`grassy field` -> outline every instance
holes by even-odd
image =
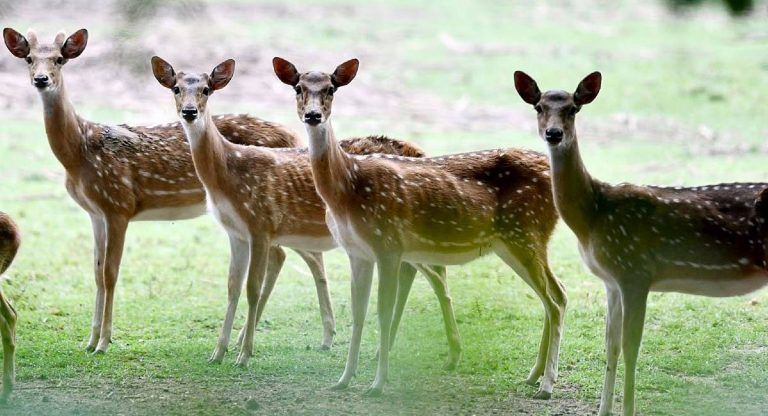
[[[154,52],[202,72],[230,55],[239,61],[234,83],[210,101],[215,112],[246,111],[299,129],[291,91],[271,75],[268,59],[277,54],[309,67],[327,70],[353,55],[362,58],[361,76],[338,94],[333,120],[338,135],[384,133],[415,141],[433,155],[471,149],[516,146],[546,151],[534,132],[534,113],[514,92],[512,72],[519,68],[534,76],[543,89],[573,89],[582,77],[597,68],[605,76],[601,96],[578,115],[582,152],[592,173],[605,181],[682,185],[735,181],[768,181],[768,109],[762,95],[768,93],[768,31],[764,1],[754,18],[733,21],[715,7],[673,17],[655,2],[446,0],[421,2],[337,0],[323,3],[211,1],[192,14],[171,5],[142,20],[127,38],[115,33],[128,24],[100,5],[84,14],[85,1],[74,1],[57,16],[37,16],[34,2],[9,10],[5,23],[20,30],[33,26],[51,38],[57,29],[87,27],[92,34],[85,55],[64,67],[69,91],[82,116],[104,123],[173,121],[171,97],[153,82],[146,62]],[[291,253],[265,313],[249,370],[235,369],[232,350],[222,365],[207,365],[224,315],[228,256],[225,232],[209,217],[175,223],[135,223],[130,228],[116,297],[113,344],[106,356],[85,354],[93,297],[90,221],[63,190],[63,170],[50,152],[41,121],[42,108],[21,61],[0,52],[0,66],[7,89],[0,93],[5,115],[0,115],[0,208],[17,219],[24,233],[23,247],[3,287],[18,309],[18,390],[1,414],[493,414],[578,415],[596,413],[603,373],[604,289],[581,263],[572,234],[561,224],[549,249],[553,269],[566,285],[570,299],[561,356],[560,379],[551,402],[531,401],[535,389],[522,383],[535,358],[544,311],[532,291],[499,260],[489,257],[448,271],[464,348],[463,360],[454,373],[440,370],[447,351],[438,305],[424,278],[415,283],[392,360],[390,381],[383,398],[366,400],[360,396],[373,378],[377,338],[375,306],[370,305],[358,377],[349,392],[328,391],[343,369],[350,328],[348,267],[340,250],[326,256],[339,333],[331,351],[318,351],[322,329],[311,275],[299,258]],[[719,300],[663,293],[651,295],[638,379],[639,413],[646,415],[756,415],[768,413],[768,291],[745,297]],[[132,42],[137,55],[114,55],[119,39]],[[146,63],[133,70],[125,69],[125,58]],[[244,321],[244,299],[235,328]]]

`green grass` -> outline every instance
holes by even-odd
[[[325,414],[532,413],[536,414],[577,413],[596,409],[602,384],[604,297],[603,285],[581,263],[572,233],[561,224],[550,247],[551,265],[567,287],[570,301],[554,403],[527,402],[534,389],[522,383],[535,358],[544,310],[529,288],[496,258],[486,258],[448,271],[464,348],[463,360],[455,373],[440,371],[447,350],[438,305],[424,279],[415,284],[391,364],[391,376],[384,399],[364,400],[359,395],[373,377],[377,330],[375,301],[370,305],[359,374],[352,392],[327,392],[344,367],[350,326],[348,265],[338,250],[326,257],[338,327],[337,344],[328,352],[315,351],[322,335],[314,286],[298,256],[290,255],[256,336],[256,354],[248,371],[234,368],[232,350],[220,367],[205,364],[217,338],[225,306],[228,253],[225,233],[208,217],[173,223],[131,224],[115,303],[114,342],[106,356],[91,356],[82,351],[89,331],[93,292],[90,223],[64,190],[62,170],[50,152],[39,117],[40,104],[36,101],[32,120],[4,118],[0,124],[0,207],[17,219],[24,233],[23,247],[3,287],[21,314],[18,329],[18,388],[15,401],[0,411],[9,413],[116,414]],[[730,21],[707,10],[682,19],[641,13],[647,9],[625,0],[607,10],[604,3],[587,1],[581,8],[544,10],[533,1],[513,2],[447,0],[416,5],[402,0],[372,3],[386,18],[374,19],[352,1],[340,0],[312,8],[352,7],[313,19],[297,14],[245,16],[228,28],[234,36],[314,54],[321,47],[328,63],[347,58],[351,49],[372,56],[363,68],[381,89],[432,95],[449,104],[464,97],[475,105],[499,106],[514,114],[535,115],[515,94],[511,72],[521,68],[535,77],[542,88],[573,89],[585,74],[599,68],[606,79],[599,99],[577,116],[589,125],[581,130],[582,151],[592,174],[606,181],[669,184],[694,184],[768,179],[763,143],[768,127],[764,96],[768,91],[768,50],[764,20]],[[639,411],[647,415],[764,414],[768,408],[768,294],[764,291],[742,298],[714,299],[668,294],[651,295],[638,379]],[[414,138],[432,154],[513,145],[545,151],[543,143],[523,125],[469,133],[433,125],[420,128]],[[654,136],[641,128],[624,135],[595,138],[592,132],[616,125],[617,113],[676,125],[670,136]],[[717,132],[717,144],[746,146],[743,151],[720,155],[701,154],[709,145],[695,132],[701,124]],[[128,115],[116,104],[112,107],[85,107],[80,110],[92,120],[118,122]],[[367,133],[366,123],[336,114],[345,135]],[[400,119],[378,122],[390,126],[386,133],[408,138],[412,126]],[[463,54],[447,49],[439,39],[443,33],[473,47]],[[295,116],[291,107],[263,115],[283,122]],[[242,324],[245,302],[241,302],[236,328]],[[246,408],[248,398],[258,403],[258,410]],[[224,109],[238,108],[238,103],[220,103]],[[302,10],[298,3],[288,3],[289,10]],[[210,7],[229,6],[232,2],[215,2]]]

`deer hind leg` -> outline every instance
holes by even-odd
[[[626,288],[622,287],[622,294],[623,315],[622,326],[622,350],[624,355],[625,369],[624,397],[623,416],[635,416],[635,386],[636,366],[643,334],[648,292],[649,288]]]
[[[94,308],[89,339],[86,348],[86,352],[94,352],[99,341],[104,309],[105,294],[104,281],[104,267],[106,247],[106,225],[103,218],[96,216],[91,216],[92,225],[94,240],[94,274],[97,289],[94,304]]]
[[[390,331],[390,350],[394,349],[396,334],[399,328],[399,327],[407,300],[414,281],[417,270],[415,267],[408,263],[402,263],[400,270],[399,279],[396,298],[396,302]],[[379,352],[377,350],[376,357],[378,361]]]
[[[353,323],[347,360],[344,371],[338,382],[332,388],[332,390],[339,390],[347,388],[352,379],[355,375],[359,359],[359,353],[361,338],[366,316],[371,289],[373,270],[373,262],[367,260],[356,258],[350,256],[351,276],[351,308],[353,316]]]
[[[529,375],[529,380],[543,374],[539,389],[534,397],[540,399],[549,399],[557,378],[560,340],[563,331],[564,317],[567,299],[562,285],[548,267],[546,256],[546,248],[531,244],[516,241],[507,243],[497,249],[497,253],[538,295],[545,309],[545,319],[542,337],[536,363]]]
[[[336,333],[334,312],[329,291],[328,283],[324,267],[322,252],[312,252],[300,250],[295,250],[308,265],[313,276],[315,284],[320,308],[320,312],[323,326],[323,340],[321,346],[321,350],[329,350],[333,343],[333,339]]]
[[[257,330],[263,311],[276,283],[276,281],[283,266],[286,257],[285,252],[280,246],[272,246],[269,251],[267,269],[258,304],[254,326],[254,331]],[[243,326],[239,333],[237,341],[238,348],[242,348],[243,342],[245,335],[245,326]]]
[[[613,405],[614,392],[618,361],[622,340],[622,325],[623,315],[621,294],[617,288],[606,285],[607,302],[606,321],[605,339],[606,351],[606,362],[604,382],[598,415],[603,416],[607,416],[611,414]]]
[[[242,288],[249,262],[250,248],[248,243],[233,236],[229,236],[230,248],[230,262],[228,280],[228,302],[227,309],[221,332],[216,346],[208,361],[210,363],[221,363],[227,350],[234,320]]]
[[[10,397],[15,381],[15,360],[16,338],[15,330],[17,318],[17,313],[0,289],[0,335],[2,336],[3,352],[3,388],[0,394],[0,402],[4,402]]]
[[[415,265],[427,278],[440,304],[447,338],[449,347],[449,357],[447,363],[442,367],[446,370],[452,370],[456,368],[461,356],[461,340],[447,283],[446,269],[445,266],[434,266]]]
[[[237,367],[247,367],[249,359],[253,354],[253,340],[256,323],[258,304],[260,300],[269,257],[270,245],[268,239],[255,237],[251,242],[250,251],[250,259],[246,284],[246,289],[248,304],[248,312],[245,327],[246,332],[244,336],[243,343],[236,360]]]
[[[123,250],[128,221],[122,217],[106,218],[106,240],[103,272],[104,292],[104,310],[101,325],[99,341],[95,351],[97,353],[105,353],[108,348],[111,341],[114,292],[116,287]]]

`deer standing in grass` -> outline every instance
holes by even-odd
[[[401,261],[444,265],[465,263],[486,254],[495,253],[528,283],[540,298],[546,311],[544,327],[537,360],[527,380],[532,384],[542,378],[537,398],[549,398],[557,376],[557,364],[566,303],[565,291],[548,266],[547,245],[557,220],[557,214],[553,205],[546,157],[538,153],[515,149],[495,150],[420,159],[383,155],[356,156],[346,154],[338,145],[329,119],[335,90],[352,82],[358,70],[358,61],[354,59],[339,65],[332,74],[317,72],[299,73],[294,65],[282,58],[274,58],[273,65],[278,78],[295,89],[299,118],[305,123],[309,138],[309,153],[316,188],[328,207],[327,221],[335,238],[345,249],[353,262],[374,261],[378,264],[379,286],[377,307],[380,327],[379,361],[375,379],[366,395],[380,395],[387,378],[392,319]],[[370,275],[352,275],[353,334],[346,367],[335,388],[347,387],[357,368],[360,340],[370,289]]]
[[[87,45],[88,32],[83,28],[67,38],[64,33],[57,34],[53,43],[41,43],[32,31],[25,37],[11,28],[4,28],[3,33],[5,44],[13,55],[26,61],[31,82],[40,94],[43,103],[45,128],[52,151],[65,169],[67,192],[90,216],[94,238],[94,268],[97,291],[90,335],[86,350],[105,353],[111,340],[114,291],[116,286],[126,230],[130,221],[153,220],[171,221],[197,217],[205,212],[204,191],[195,173],[187,143],[179,123],[153,127],[110,126],[89,121],[79,117],[67,96],[61,68],[70,60],[79,57]],[[295,135],[281,126],[247,116],[228,115],[217,117],[215,123],[227,139],[237,143],[279,147],[293,147],[299,143]],[[327,291],[320,296],[328,301]],[[274,256],[282,256],[276,247]]]
[[[242,273],[247,270],[246,293],[249,306],[245,330],[236,364],[245,367],[252,354],[253,333],[278,275],[266,272],[267,264],[282,264],[283,257],[268,256],[269,248],[283,245],[292,248],[304,257],[314,259],[312,272],[325,281],[322,252],[337,247],[325,223],[325,206],[315,190],[306,149],[272,149],[255,146],[243,146],[226,141],[213,121],[207,106],[209,96],[229,83],[234,74],[235,61],[230,59],[216,66],[210,74],[176,73],[170,64],[158,57],[152,57],[153,73],[160,84],[173,91],[177,111],[189,142],[196,172],[205,188],[210,209],[226,231],[233,246],[232,266]],[[445,278],[445,268],[440,266],[405,265],[404,288],[398,300],[398,323],[417,267],[427,276],[441,303],[450,348],[449,367],[455,366],[460,354],[460,341]],[[367,137],[342,141],[343,151],[358,152],[383,151],[400,155],[423,156],[422,152],[407,143],[381,137]],[[217,347],[211,359],[220,362],[227,345],[243,280],[230,281],[229,306]],[[371,273],[372,264],[353,263],[354,273]],[[279,270],[279,265],[271,269]]]
[[[10,397],[15,379],[15,359],[16,337],[15,331],[17,318],[17,313],[0,288],[0,334],[3,346],[3,388],[0,394],[0,402],[4,402]],[[6,271],[11,264],[18,250],[20,243],[20,234],[16,225],[10,217],[4,213],[0,211],[0,276]]]
[[[592,178],[581,160],[575,127],[575,114],[597,97],[601,87],[601,73],[594,72],[582,80],[573,94],[562,91],[541,92],[534,80],[519,70],[514,76],[517,91],[525,102],[534,106],[538,114],[538,134],[548,143],[555,204],[560,215],[578,238],[581,256],[592,272],[604,281],[607,293],[606,338],[607,361],[599,415],[610,415],[612,408],[616,370],[620,349],[624,353],[625,373],[623,414],[627,416],[635,415],[635,375],[649,291],[676,292],[716,297],[745,295],[768,284],[762,231],[765,221],[765,205],[758,195],[768,184],[760,183],[722,184],[689,188],[668,188],[622,184],[614,186]]]

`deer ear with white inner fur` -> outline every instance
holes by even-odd
[[[216,90],[224,88],[230,81],[234,75],[235,63],[234,59],[228,59],[215,67],[211,73],[210,78],[210,85],[211,89]]]
[[[151,64],[154,75],[160,84],[167,88],[173,88],[176,83],[175,71],[170,64],[161,58],[157,56],[153,56],[151,60]]]
[[[522,71],[515,71],[514,78],[515,87],[522,100],[531,105],[536,105],[539,101],[541,97],[541,92],[534,79]]]
[[[597,96],[601,88],[601,81],[602,77],[600,72],[596,71],[587,76],[581,81],[573,95],[574,103],[579,106],[591,103]]]
[[[339,87],[344,86],[350,83],[355,77],[357,73],[359,67],[359,63],[358,59],[351,59],[339,65],[335,70],[331,76],[331,80],[334,87]]]
[[[88,31],[85,29],[81,29],[70,35],[61,48],[62,56],[66,59],[72,59],[80,56],[86,47],[88,38]]]
[[[30,52],[30,47],[26,38],[18,32],[11,28],[4,28],[3,32],[4,42],[11,53],[18,58],[26,58]]]
[[[284,83],[293,87],[297,85],[299,80],[299,74],[296,68],[293,64],[286,60],[282,58],[278,57],[273,57],[273,68],[278,78]]]

